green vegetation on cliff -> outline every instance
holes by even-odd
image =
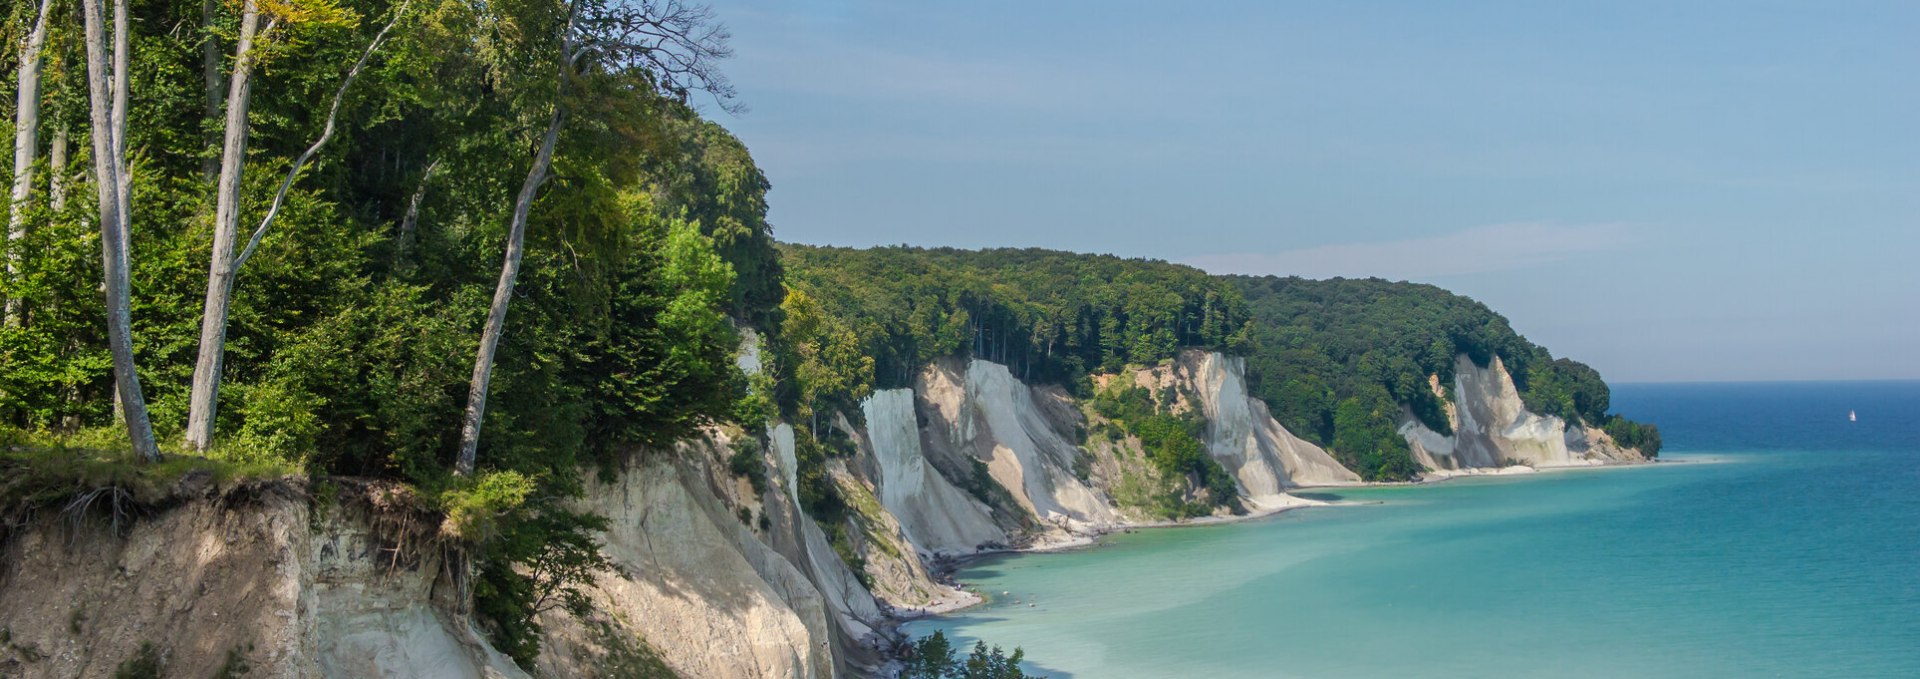
[[[1252,317],[1247,371],[1252,392],[1270,405],[1276,419],[1297,435],[1327,446],[1348,467],[1370,479],[1408,479],[1419,472],[1407,457],[1405,440],[1394,433],[1394,419],[1403,405],[1429,429],[1451,434],[1445,406],[1430,379],[1436,377],[1443,394],[1452,392],[1458,355],[1484,368],[1498,356],[1512,376],[1522,399],[1530,411],[1605,428],[1621,443],[1653,456],[1659,450],[1657,429],[1608,414],[1611,392],[1595,370],[1572,359],[1557,358],[1514,331],[1505,318],[1478,302],[1430,285],[1367,279],[1308,280],[1299,278],[1233,276],[1228,278],[1242,292]]]
[[[1622,443],[1654,455],[1659,442],[1657,429],[1610,415],[1608,387],[1589,366],[1553,356],[1514,331],[1503,317],[1478,302],[1433,286],[1371,279],[1321,281],[1273,277],[1213,277],[1193,268],[1156,261],[1030,249],[957,250],[898,247],[855,249],[782,244],[782,258],[793,293],[788,318],[807,317],[811,327],[825,328],[812,372],[822,378],[801,381],[800,403],[847,410],[870,389],[910,385],[917,369],[936,358],[969,356],[1001,362],[1028,382],[1062,384],[1081,390],[1082,377],[1165,360],[1189,346],[1246,356],[1250,389],[1296,435],[1327,447],[1342,463],[1369,480],[1406,480],[1421,473],[1396,425],[1403,408],[1431,429],[1451,434],[1444,398],[1452,388],[1457,355],[1485,367],[1498,356],[1508,368],[1525,403],[1535,412],[1602,427]],[[1205,485],[1206,474],[1194,471],[1195,488]]]
[[[961,250],[896,247],[857,249],[781,244],[789,285],[817,302],[857,339],[862,354],[873,359],[872,382],[878,388],[909,386],[920,368],[937,358],[968,355],[1007,364],[1015,376],[1034,383],[1075,384],[1084,376],[1172,358],[1182,347],[1226,348],[1235,344],[1248,316],[1237,292],[1222,281],[1192,268],[1153,261],[1032,249]]]
[[[1166,484],[1151,493],[1149,510],[1164,519],[1192,518],[1211,514],[1215,508],[1227,508],[1236,513],[1243,512],[1235,478],[1208,453],[1203,441],[1207,421],[1191,408],[1174,415],[1171,395],[1156,395],[1146,387],[1124,384],[1117,379],[1095,393],[1091,405],[1094,412],[1120,429],[1123,434],[1137,438],[1148,462]],[[1188,498],[1187,488],[1195,489],[1194,498]]]
[[[533,611],[567,603],[564,584],[595,558],[594,520],[563,510],[583,471],[689,437],[704,425],[737,417],[746,384],[732,364],[738,337],[729,317],[776,329],[784,286],[765,214],[768,183],[739,141],[687,105],[688,82],[649,59],[689,44],[629,45],[610,28],[623,21],[673,27],[711,52],[691,54],[707,75],[726,47],[704,9],[680,4],[355,0],[266,4],[242,124],[226,125],[223,108],[235,62],[203,61],[203,41],[230,52],[239,20],[238,3],[138,2],[132,5],[128,126],[132,346],[154,433],[171,456],[230,461],[233,467],[403,480],[449,516],[454,540],[475,555],[477,608],[500,647],[524,662],[534,654]],[[137,447],[116,423],[100,228],[94,179],[85,48],[76,5],[54,13],[47,41],[38,155],[16,238],[5,243],[9,272],[0,278],[0,431],[0,439],[45,449],[1,464],[13,472],[62,454],[75,473],[4,485],[24,496],[99,477],[119,486],[150,485],[173,461],[115,477],[94,466],[133,463],[122,451]],[[453,473],[482,331],[516,230],[515,198],[530,189],[519,270],[483,397],[487,405],[474,473]],[[240,248],[274,205],[284,179],[291,189],[252,256],[236,266],[222,338],[202,340],[212,270],[225,269],[215,244],[231,205]],[[197,450],[188,433],[196,362],[211,346],[224,353],[209,450]],[[555,131],[548,182],[528,181],[550,123]],[[296,177],[286,173],[331,123],[332,135]],[[242,141],[243,154],[221,157],[221,135]],[[364,53],[367,66],[346,90],[344,73]],[[237,180],[230,195],[213,179],[230,172]]]

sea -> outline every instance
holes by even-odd
[[[906,626],[916,636],[941,630],[966,648],[977,641],[1025,652],[1027,671],[1058,678],[1711,677],[1920,677],[1920,381],[1615,385],[1614,410],[1661,427],[1666,445],[1659,464],[1460,479],[1425,485],[1301,491],[1340,506],[1309,508],[1242,523],[1145,530],[1109,536],[1091,548],[1068,552],[1012,555],[977,561],[957,572],[957,580],[989,597],[985,605]]]

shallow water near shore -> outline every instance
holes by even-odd
[[[1030,669],[1053,677],[1920,677],[1920,382],[1620,385],[1613,392],[1617,411],[1662,425],[1671,464],[1459,479],[1432,485],[1304,491],[1322,499],[1378,504],[1303,509],[1244,523],[1144,531],[1108,537],[1091,550],[992,557],[960,570],[956,578],[991,597],[984,606],[906,626],[915,636],[941,629],[969,647],[975,639],[1026,649]]]

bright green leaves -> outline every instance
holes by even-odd
[[[534,479],[522,473],[511,471],[484,472],[474,481],[444,492],[440,496],[441,508],[445,516],[440,532],[447,537],[478,543],[494,537],[498,532],[500,519],[521,507],[537,487]]]
[[[797,417],[817,435],[819,414],[831,412],[834,406],[850,407],[866,396],[872,388],[874,359],[863,352],[859,338],[842,319],[828,314],[819,302],[805,292],[796,289],[788,292],[782,306],[785,316],[783,329],[785,346],[790,353],[788,375],[798,394]]]

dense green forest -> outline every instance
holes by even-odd
[[[805,299],[805,313],[818,321],[853,360],[824,360],[821,372],[842,374],[837,386],[801,399],[846,409],[868,389],[906,386],[921,365],[943,356],[973,356],[1004,363],[1025,380],[1063,384],[1093,398],[1082,377],[1170,359],[1183,347],[1219,349],[1247,357],[1250,388],[1292,432],[1322,445],[1368,480],[1406,480],[1420,474],[1394,424],[1403,406],[1435,431],[1451,432],[1442,401],[1429,386],[1429,375],[1450,391],[1458,354],[1484,367],[1497,355],[1505,362],[1530,410],[1603,427],[1626,445],[1657,453],[1658,430],[1608,414],[1609,389],[1591,367],[1552,355],[1515,332],[1504,318],[1477,302],[1430,285],[1364,280],[1210,276],[1196,269],[1157,261],[1028,249],[959,250],[900,247],[853,249],[782,244],[788,283]],[[1204,486],[1205,470],[1197,465],[1186,472]]]
[[[1034,249],[961,250],[896,247],[857,249],[781,244],[789,286],[819,305],[873,363],[871,386],[883,389],[910,385],[920,368],[940,356],[972,356],[1009,365],[1015,376],[1034,382],[1072,385],[1089,375],[1172,358],[1182,347],[1228,348],[1241,341],[1249,315],[1234,288],[1195,269],[1158,262]]]
[[[475,554],[477,608],[499,648],[524,661],[537,652],[534,608],[568,603],[566,591],[599,556],[589,534],[598,521],[563,509],[584,470],[690,436],[700,426],[770,409],[752,399],[732,361],[738,338],[730,316],[776,332],[784,287],[765,215],[768,184],[741,143],[693,106],[730,106],[730,92],[713,63],[727,55],[726,35],[705,9],[676,2],[387,0],[295,0],[273,3],[136,0],[118,37],[112,9],[97,0],[12,2],[7,34],[9,92],[29,92],[5,115],[23,158],[9,202],[0,350],[0,436],[9,502],[37,502],[91,478],[117,452],[155,440],[170,460],[125,478],[153,477],[193,459],[258,471],[309,474],[323,490],[331,474],[404,481]],[[115,341],[125,337],[138,391],[116,387]],[[464,438],[476,444],[471,472],[460,467]],[[210,385],[218,401],[195,403],[195,385]],[[131,323],[114,327],[117,303]]]

